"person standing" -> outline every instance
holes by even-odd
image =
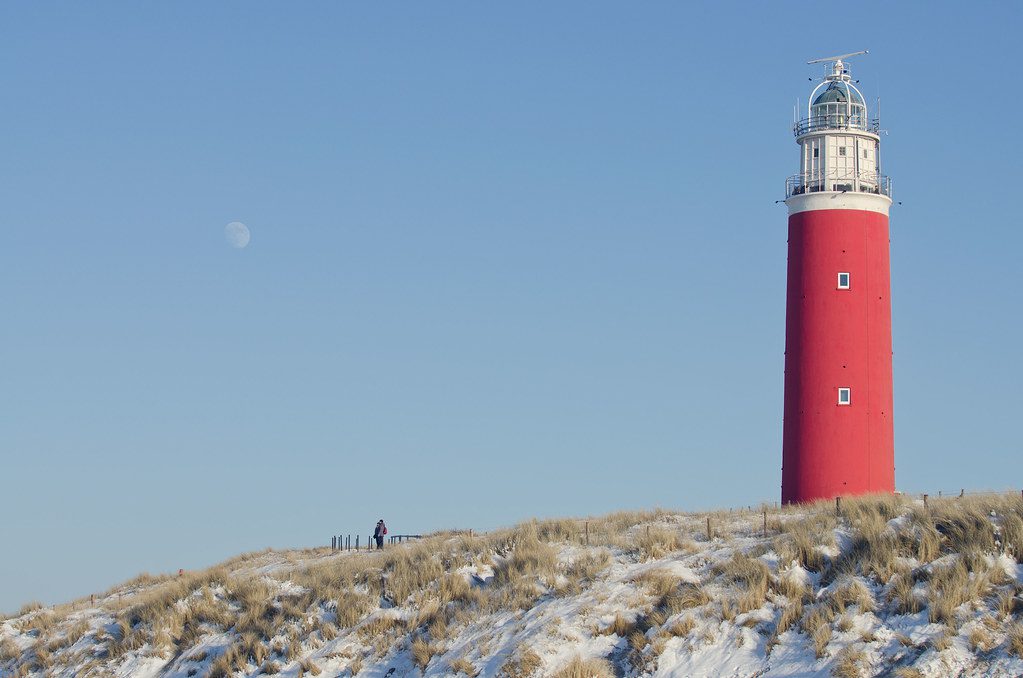
[[[384,537],[387,533],[387,529],[383,519],[380,519],[376,525],[374,536],[377,549],[382,549]]]

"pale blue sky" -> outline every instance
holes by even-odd
[[[891,3],[610,3],[101,3],[6,3],[0,6],[3,129],[0,135],[1,499],[0,611],[97,592],[139,572],[202,567],[247,549],[325,544],[333,532],[367,532],[383,516],[395,532],[507,525],[534,516],[578,515],[657,505],[687,509],[742,505],[779,498],[787,213],[776,201],[799,158],[790,130],[793,102],[809,93],[810,58],[869,48],[852,66],[869,101],[883,99],[883,160],[900,201],[892,216],[897,485],[906,492],[1020,487],[1021,325],[1018,108],[1020,3]],[[252,229],[248,249],[228,248],[222,229],[236,219]]]

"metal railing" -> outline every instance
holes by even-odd
[[[892,198],[892,184],[891,179],[888,175],[861,173],[858,177],[854,174],[815,173],[813,174],[799,174],[791,176],[786,179],[786,185],[785,198],[807,193],[822,192],[854,192],[883,195]]]
[[[868,120],[865,116],[857,115],[832,114],[815,116],[797,121],[793,125],[793,130],[796,138],[809,133],[827,130],[858,130],[870,132],[876,134],[879,130],[879,119]]]

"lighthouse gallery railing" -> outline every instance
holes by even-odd
[[[890,176],[871,173],[862,173],[858,176],[854,174],[822,173],[800,174],[791,176],[786,179],[786,199],[795,195],[817,192],[858,192],[884,195],[891,198],[892,194],[892,184]]]
[[[859,130],[877,134],[879,130],[879,119],[868,120],[865,116],[855,115],[833,114],[816,116],[797,121],[793,125],[794,136],[799,137],[814,132],[829,130]]]

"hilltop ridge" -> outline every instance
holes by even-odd
[[[1023,543],[1023,502],[1018,496],[992,495],[921,502],[897,495],[844,500],[838,516],[833,503],[775,509],[754,510],[691,514],[662,511],[612,514],[598,519],[534,521],[484,535],[440,533],[380,552],[268,551],[242,555],[208,570],[175,576],[142,575],[97,597],[51,608],[30,605],[0,623],[0,676],[303,676],[619,676],[1009,676],[1023,674],[1023,628],[1019,621]]]

